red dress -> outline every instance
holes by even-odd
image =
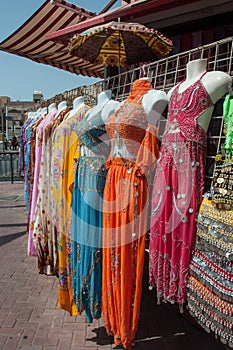
[[[191,254],[194,247],[196,232],[195,220],[202,198],[204,187],[204,178],[206,147],[206,132],[198,123],[198,118],[213,104],[206,90],[201,81],[203,74],[199,80],[190,86],[183,92],[179,93],[179,83],[172,93],[168,109],[168,120],[166,130],[163,138],[153,186],[151,213],[151,233],[149,250],[150,256],[150,287],[156,287],[158,302],[163,301],[176,302],[182,305],[186,298],[186,285]]]

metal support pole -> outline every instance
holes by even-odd
[[[2,134],[3,148],[3,152],[5,150],[4,139],[4,112],[2,108],[1,110],[1,118],[2,130]]]
[[[6,119],[6,137],[8,141],[9,137],[9,130],[8,129],[9,125],[8,122],[9,124],[7,117]],[[5,107],[6,116],[8,116],[8,104],[6,104]]]
[[[10,157],[11,169],[11,183],[13,184],[14,173],[13,166],[13,155],[14,154],[10,153]]]

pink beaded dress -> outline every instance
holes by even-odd
[[[179,94],[179,84],[175,87],[170,99],[168,110],[168,119],[166,129],[163,137],[153,186],[151,212],[151,233],[149,249],[150,259],[150,288],[156,287],[158,304],[161,301],[175,303],[179,303],[181,307],[186,300],[186,285],[190,260],[196,237],[196,226],[195,221],[202,198],[204,187],[204,179],[206,148],[206,131],[198,124],[198,119],[209,107],[214,106],[202,82],[202,78],[206,71],[198,80],[184,91]]]

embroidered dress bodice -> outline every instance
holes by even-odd
[[[100,156],[108,156],[110,148],[108,144],[104,140],[106,133],[105,125],[101,116],[102,112],[103,104],[97,105],[87,112],[85,117],[79,124],[77,132],[81,147],[81,156],[96,156],[97,153],[99,157]]]
[[[200,78],[186,89],[182,92],[179,92],[179,88],[182,82],[177,85],[172,94],[171,97],[168,110],[168,121],[165,133],[163,137],[163,142],[169,138],[170,139],[175,136],[167,136],[170,134],[180,132],[185,139],[196,142],[201,143],[203,142],[203,137],[205,140],[205,131],[198,122],[198,118],[209,108],[213,105],[212,101],[205,88],[201,81],[202,77],[207,72],[204,72]]]
[[[142,103],[142,98],[144,94],[152,88],[150,82],[145,80],[138,80],[134,82],[132,90],[130,95],[116,112],[116,113],[112,115],[106,123],[106,129],[111,140],[112,148],[112,157],[120,157],[130,159],[135,159],[137,156],[139,148],[144,138],[148,125],[146,114],[143,108]]]

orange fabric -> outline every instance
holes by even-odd
[[[139,150],[136,161],[117,158],[108,161],[107,166],[109,169],[104,192],[103,209],[103,259],[102,270],[103,276],[102,291],[103,301],[102,305],[103,313],[106,329],[108,334],[113,334],[115,344],[122,344],[125,348],[130,349],[136,334],[140,313],[140,307],[142,288],[142,281],[146,233],[148,229],[148,216],[149,190],[150,178],[156,161],[156,157],[158,153],[157,128],[149,125]]]
[[[127,98],[126,101],[132,103],[137,103],[138,107],[142,105],[141,99],[142,100],[143,95],[147,92],[152,88],[151,82],[145,78],[144,80],[143,78],[135,81],[134,82],[130,94]]]

